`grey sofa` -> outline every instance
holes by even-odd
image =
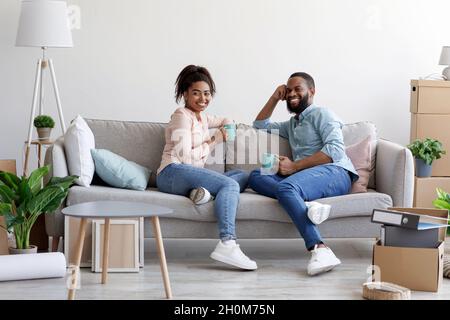
[[[144,191],[127,190],[98,185],[88,187],[74,186],[70,190],[66,203],[68,205],[97,200],[141,201],[171,207],[175,212],[171,215],[160,218],[162,231],[165,238],[218,238],[212,202],[197,207],[186,197],[162,193],[157,190],[155,173],[160,163],[164,142],[164,132],[166,124],[161,123],[94,120],[86,120],[95,135],[96,148],[109,150],[149,168],[152,172],[148,189]],[[374,162],[374,172],[369,183],[369,192],[322,199],[319,202],[331,204],[332,210],[329,219],[320,225],[322,236],[335,238],[348,237],[368,238],[378,236],[379,226],[370,222],[370,216],[373,208],[386,208],[390,206],[412,207],[413,193],[413,159],[409,150],[392,142],[376,138],[376,130],[373,124],[366,122],[353,124],[345,125],[343,131],[345,145],[352,144],[363,139],[370,134],[373,138]],[[249,190],[241,194],[237,218],[237,238],[298,238],[299,234],[286,214],[276,200],[259,195]],[[260,167],[255,160],[257,154],[263,150],[262,146],[268,146],[269,150],[285,155],[290,155],[289,145],[286,139],[254,129],[245,125],[239,125],[236,143],[228,143],[218,148],[211,157],[215,163],[207,163],[206,167],[220,172],[237,168],[249,170]],[[64,176],[69,175],[65,157],[63,136],[46,152],[45,163],[51,165],[51,176]],[[58,237],[64,234],[64,220],[59,210],[56,214],[46,214],[46,229],[49,236]],[[146,238],[152,237],[149,223],[145,223],[144,234]]]

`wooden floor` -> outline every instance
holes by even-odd
[[[205,299],[336,299],[361,299],[362,285],[370,275],[366,271],[371,262],[373,239],[328,239],[327,243],[342,261],[341,265],[331,272],[314,277],[307,276],[306,270],[309,254],[304,248],[302,240],[240,240],[242,250],[258,263],[258,271],[242,271],[232,269],[210,259],[209,255],[216,245],[216,240],[165,240],[166,254],[174,299],[200,300]],[[89,269],[82,269],[81,278],[81,288],[77,292],[76,299],[164,299],[164,291],[158,262],[153,243],[146,243],[145,266],[139,273],[109,273],[107,285],[100,285],[101,273],[91,273]],[[0,283],[0,299],[66,299],[67,294],[65,278],[6,282]],[[450,299],[450,280],[445,278],[440,293],[412,292],[412,299]]]

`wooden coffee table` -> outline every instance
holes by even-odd
[[[154,235],[159,253],[161,271],[164,283],[166,296],[168,299],[172,298],[169,276],[167,266],[158,216],[172,213],[174,210],[164,207],[145,203],[137,202],[109,201],[96,201],[77,204],[64,208],[61,212],[65,215],[81,219],[80,227],[76,247],[74,253],[74,260],[77,271],[79,270],[84,241],[87,221],[89,219],[105,219],[104,231],[102,277],[101,283],[105,284],[107,279],[110,225],[110,219],[119,218],[127,218],[150,217],[152,221]],[[75,286],[77,282],[78,272],[74,272],[72,280],[72,285],[69,289],[68,299],[72,301],[75,297]]]

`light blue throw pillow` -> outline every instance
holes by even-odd
[[[151,171],[148,169],[134,162],[128,160],[108,150],[102,149],[91,149],[91,154],[95,164],[95,171],[102,180],[108,184],[115,187],[137,190],[145,190],[149,180]]]

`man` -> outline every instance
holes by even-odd
[[[328,217],[329,209],[316,202],[309,202],[320,198],[337,196],[349,193],[352,182],[359,178],[354,166],[346,155],[343,141],[342,130],[343,125],[330,110],[314,105],[315,85],[313,78],[304,71],[292,74],[286,85],[279,86],[262,109],[254,122],[254,127],[258,129],[276,130],[280,136],[287,138],[291,147],[294,161],[279,155],[279,169],[277,175],[264,175],[257,169],[250,174],[249,184],[252,189],[261,194],[277,199],[281,205],[289,215],[305,242],[306,247],[312,254],[307,270],[309,275],[316,275],[330,270],[341,263],[331,250],[323,242],[317,225]],[[286,100],[288,112],[295,115],[288,121],[278,123],[269,121],[276,106],[280,100]]]

